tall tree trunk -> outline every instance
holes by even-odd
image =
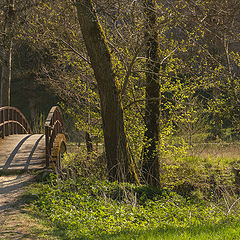
[[[159,73],[160,67],[158,53],[158,40],[156,24],[155,1],[151,0],[144,0],[144,10],[146,21],[146,29],[145,36],[147,44],[146,54],[147,60],[146,87],[146,103],[145,122],[146,126],[145,137],[146,142],[143,151],[143,176],[147,184],[154,186],[159,186],[160,182],[160,171],[159,160],[158,147],[159,143],[160,121],[160,94]]]
[[[1,97],[0,102],[1,106],[11,105],[10,104],[10,89],[11,81],[12,57],[12,45],[13,31],[14,11],[14,0],[10,0],[7,5],[7,9],[4,14],[4,20],[3,33],[4,31],[3,41],[2,45],[3,45],[2,63],[1,84]]]
[[[85,43],[98,86],[100,97],[104,136],[107,164],[109,174],[109,178],[112,182],[116,180],[123,181],[138,181],[127,143],[123,118],[123,111],[119,94],[119,91],[116,84],[117,79],[115,78],[112,65],[110,53],[106,43],[104,34],[102,30],[96,14],[93,8],[92,1],[90,0],[76,0],[76,5],[78,18]]]

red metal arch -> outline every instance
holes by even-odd
[[[15,134],[27,133],[32,134],[32,131],[30,125],[25,117],[21,112],[20,110],[14,107],[6,106],[0,108],[0,126],[1,136],[3,139],[6,135],[7,136]]]

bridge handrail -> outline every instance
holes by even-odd
[[[64,128],[62,115],[60,107],[56,106],[53,106],[49,112],[49,113],[45,122],[45,131],[46,149],[46,165],[48,168],[51,154],[51,150],[53,146],[54,141],[58,133],[64,133]]]
[[[10,135],[17,134],[25,132],[26,133],[32,134],[32,131],[30,125],[25,117],[21,112],[20,110],[15,107],[5,106],[4,107],[0,107],[0,123],[1,137],[3,138]]]

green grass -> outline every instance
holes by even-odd
[[[227,215],[225,210],[220,204],[216,205],[211,202],[194,198],[187,198],[166,190],[159,190],[143,186],[137,186],[126,184],[110,183],[106,181],[93,180],[81,178],[76,183],[71,180],[65,182],[57,181],[53,178],[48,184],[37,184],[35,189],[36,199],[32,207],[36,215],[58,230],[63,233],[61,239],[150,239],[239,239],[240,225],[238,221],[238,210]]]
[[[235,222],[233,223],[225,223],[210,225],[186,228],[173,228],[167,227],[157,228],[153,230],[135,232],[121,233],[110,236],[103,237],[100,239],[119,240],[127,239],[136,240],[191,240],[189,239],[196,240],[204,240],[208,239],[215,240],[227,240],[240,239],[240,222]]]
[[[197,146],[187,155],[166,160],[161,169],[162,189],[155,189],[144,185],[138,186],[127,184],[111,183],[105,180],[96,179],[99,170],[93,159],[86,163],[86,158],[77,155],[73,157],[69,156],[67,165],[70,169],[74,162],[79,169],[77,178],[76,172],[67,175],[68,179],[63,181],[52,175],[47,182],[37,184],[31,190],[35,198],[32,206],[33,214],[44,221],[47,225],[51,226],[55,233],[61,233],[56,237],[67,240],[76,239],[97,239],[102,240],[113,239],[147,239],[151,240],[166,239],[191,239],[195,240],[216,239],[240,239],[240,207],[239,196],[233,192],[236,188],[232,166],[238,167],[240,153],[238,149],[238,144],[210,144]],[[82,167],[82,161],[88,175],[84,174]],[[229,206],[233,206],[230,211]]]

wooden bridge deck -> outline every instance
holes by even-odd
[[[43,169],[45,166],[46,157],[45,142],[45,134],[20,134],[8,136],[3,139],[0,139],[0,171],[9,171],[24,170]]]

